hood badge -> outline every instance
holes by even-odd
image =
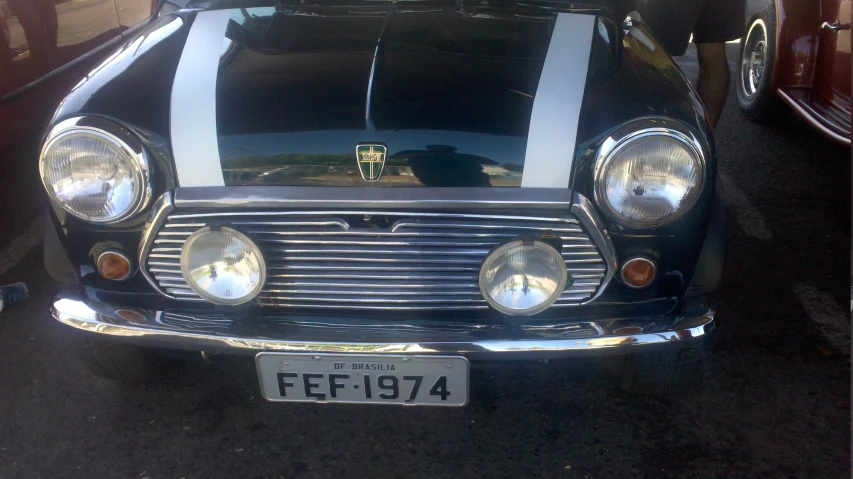
[[[357,145],[356,152],[358,166],[362,177],[366,181],[371,182],[375,182],[379,180],[383,171],[386,159],[387,147],[380,144],[368,144],[366,143]]]

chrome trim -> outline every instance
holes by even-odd
[[[619,268],[621,282],[626,286],[633,289],[644,289],[653,283],[657,276],[657,268],[655,262],[645,257],[638,256],[636,257],[632,257],[624,261],[621,268]],[[624,274],[624,270],[627,265],[633,261],[642,261],[647,263],[651,265],[653,270],[653,279],[647,285],[643,286],[635,286],[629,283],[625,279]]]
[[[142,231],[138,256],[138,261],[139,269],[145,278],[154,289],[161,294],[171,299],[176,299],[173,295],[168,294],[160,288],[157,281],[149,273],[149,266],[146,262],[148,252],[151,248],[154,241],[161,227],[174,207],[172,192],[167,191],[157,199],[154,204],[148,220],[145,225]],[[180,274],[180,270],[176,271]]]
[[[552,325],[538,324],[523,328],[510,328],[500,324],[433,323],[423,326],[416,322],[407,323],[388,320],[347,320],[313,316],[310,321],[281,317],[255,318],[248,324],[241,324],[240,319],[181,311],[171,312],[136,310],[146,320],[130,322],[120,317],[113,306],[86,300],[69,291],[63,291],[53,298],[50,312],[56,320],[81,331],[148,346],[239,354],[250,354],[260,351],[285,351],[388,354],[437,353],[462,354],[475,359],[487,359],[499,356],[522,357],[558,357],[587,353],[598,354],[635,352],[639,347],[672,346],[704,337],[715,328],[715,312],[710,310],[688,317],[661,317],[573,323],[574,328],[563,321]],[[656,326],[636,335],[617,335],[612,330],[635,324],[648,325],[652,321]]]
[[[697,135],[686,126],[670,119],[649,117],[632,121],[621,126],[604,140],[596,155],[594,170],[594,193],[596,202],[609,217],[621,225],[636,229],[647,229],[659,227],[674,221],[682,216],[693,207],[704,189],[707,181],[707,160],[710,156],[710,152]],[[605,173],[615,154],[632,141],[647,136],[666,136],[682,143],[696,155],[699,163],[701,176],[699,187],[691,203],[682,207],[679,212],[661,222],[646,225],[630,223],[615,212],[604,197],[601,184]]]
[[[334,305],[334,310],[367,311],[415,311],[419,312],[428,311],[467,311],[484,310],[489,308],[484,299],[481,303],[476,303],[461,305],[450,305],[444,304],[439,308],[432,308],[424,306],[413,306],[393,304],[385,305],[380,305],[359,303],[358,305]],[[277,308],[292,308],[316,310],[328,310],[333,308],[328,304],[314,304],[292,303],[285,301],[276,301],[274,305]]]
[[[741,58],[739,81],[739,85],[743,94],[749,99],[752,99],[755,95],[762,79],[765,75],[767,48],[767,41],[768,37],[766,24],[762,19],[758,18],[752,23],[744,40],[744,46]],[[754,30],[761,37],[753,37]],[[760,27],[761,33],[757,32],[756,27]]]
[[[429,299],[414,301],[411,286],[418,286],[421,291],[435,293],[434,284],[424,279],[434,267],[440,267],[446,277],[438,280],[451,281],[464,272],[470,275],[479,270],[483,259],[503,238],[508,239],[517,236],[518,231],[508,231],[501,234],[484,235],[491,240],[488,248],[472,248],[470,242],[460,241],[451,244],[452,251],[442,249],[427,253],[416,248],[383,248],[381,242],[376,248],[354,245],[346,245],[330,250],[323,244],[315,245],[306,240],[294,249],[277,247],[281,239],[262,235],[267,231],[246,231],[265,244],[264,254],[268,264],[268,282],[260,299],[270,307],[293,301],[331,303],[336,307],[346,304],[385,303],[384,309],[395,309],[395,304],[412,303],[423,303],[421,309],[442,309],[457,304],[463,304],[474,308],[486,305],[476,286],[472,291],[454,293],[467,295],[467,299],[436,301],[431,299],[441,295],[431,294]],[[566,249],[561,256],[573,276],[580,278],[570,290],[561,294],[559,306],[574,306],[595,293],[608,268],[594,240],[573,223],[569,234],[563,238]],[[147,263],[156,282],[169,294],[184,299],[192,294],[178,270],[180,255],[177,248],[156,246],[150,249]],[[370,299],[360,292],[352,290],[354,275],[367,275],[387,282],[386,287],[371,290]],[[308,286],[312,282],[287,276],[290,271],[297,272],[299,278],[342,276],[349,281],[336,283],[351,287],[349,292],[333,288],[335,282],[321,279],[313,282],[317,287]],[[425,243],[418,232],[409,232],[405,228],[396,234],[408,235],[415,234],[408,242],[418,246],[436,244],[430,237]],[[373,230],[361,228],[346,233],[370,236],[374,234]],[[340,297],[327,297],[322,294],[329,291],[340,291]],[[311,240],[314,232],[295,232],[304,236],[302,239]],[[503,228],[516,229],[528,222],[519,224],[503,224]],[[205,223],[191,223],[185,229],[194,230]],[[553,222],[540,223],[539,230],[544,231]],[[410,281],[398,279],[401,273],[411,277]],[[394,301],[405,295],[411,296],[406,301]],[[466,281],[476,282],[476,277],[465,277]],[[347,212],[361,216],[364,212]],[[329,265],[330,260],[340,264]],[[317,290],[322,285],[327,290]],[[338,230],[339,236],[345,232]],[[409,293],[404,292],[407,285]]]
[[[120,256],[126,260],[129,266],[127,275],[117,279],[113,279],[105,278],[111,281],[123,281],[127,279],[133,275],[134,269],[134,265],[132,261],[128,255],[121,251],[113,249],[107,249],[99,254],[95,262],[95,264],[99,274],[100,274],[100,261],[103,256],[107,254],[115,254]]]
[[[50,131],[42,145],[39,155],[39,176],[44,188],[51,200],[71,215],[93,224],[116,224],[140,214],[146,209],[153,195],[150,178],[150,164],[147,153],[141,142],[133,132],[121,125],[98,117],[87,117],[83,116],[67,119],[55,125]],[[54,142],[65,136],[75,133],[81,132],[99,137],[115,144],[136,163],[135,180],[139,182],[141,189],[138,196],[135,200],[136,204],[115,218],[108,220],[94,220],[90,218],[85,218],[70,210],[57,198],[53,189],[45,183],[44,166],[44,154]]]
[[[484,223],[452,223],[448,222],[434,223],[414,221],[407,219],[399,220],[392,225],[391,232],[396,233],[399,229],[424,227],[435,228],[460,228],[483,229],[505,229],[506,225],[499,223],[490,224]],[[451,218],[457,217],[474,218],[487,218],[491,220],[511,220],[547,222],[577,224],[577,221],[570,218],[548,218],[516,216],[486,215],[475,215],[433,214],[429,216],[435,216]],[[559,232],[581,232],[579,228],[566,227],[562,228],[551,228]],[[536,229],[530,227],[522,226],[517,226],[512,229]],[[410,216],[421,216],[417,212]]]
[[[325,286],[335,284],[331,279],[349,281],[363,279],[398,280],[400,288],[412,287],[410,282],[434,280],[453,281],[479,269],[485,254],[481,251],[487,238],[493,246],[497,240],[513,238],[516,234],[489,230],[508,227],[504,221],[544,222],[553,224],[555,233],[569,233],[563,240],[563,258],[574,278],[579,279],[574,286],[579,288],[588,284],[582,280],[600,280],[600,288],[585,301],[586,294],[566,294],[553,307],[579,306],[594,301],[604,292],[618,269],[613,246],[591,202],[582,195],[573,192],[568,207],[557,213],[565,216],[533,216],[413,211],[326,210],[322,211],[257,211],[247,212],[227,211],[239,206],[258,206],[254,202],[243,205],[226,202],[218,205],[225,211],[179,214],[168,192],[157,201],[140,243],[139,263],[145,277],[155,290],[169,298],[185,301],[199,301],[187,285],[182,285],[178,247],[192,232],[172,231],[176,228],[199,228],[205,226],[208,219],[259,216],[270,220],[229,221],[233,226],[318,225],[337,228],[323,231],[301,232],[274,231],[240,228],[247,235],[265,235],[263,242],[269,245],[264,251],[268,271],[267,282],[271,288],[289,278],[327,280]],[[403,246],[370,265],[345,257],[336,257],[349,263],[330,266],[323,264],[330,259],[326,254],[312,256],[314,246],[338,245],[339,256],[370,246],[383,246],[382,240],[346,238],[365,234],[365,230],[351,229],[347,222],[333,215],[388,215],[408,217],[395,222],[388,230],[370,231],[370,235],[382,238],[398,237],[384,246]],[[414,258],[426,264],[422,267],[412,266],[413,255],[406,255],[406,246],[441,246],[446,243],[458,247],[466,247],[471,254],[443,254]],[[430,218],[458,219],[452,227],[479,227],[481,231],[443,232],[407,231],[407,228],[433,224]],[[436,307],[419,308],[393,304],[381,305],[354,300],[361,306],[335,304],[335,309],[410,310],[430,310]],[[294,296],[290,294],[284,298],[272,297],[270,306],[286,307],[325,308],[330,304],[306,305],[293,304]],[[441,310],[488,309],[484,298],[478,298],[463,304],[446,304]],[[317,293],[302,284],[286,293]],[[435,275],[429,266],[445,264],[445,275]],[[561,196],[556,190],[544,189],[531,197],[546,193]],[[466,222],[473,219],[494,219],[495,223]],[[281,259],[298,262],[296,268],[289,268]],[[597,249],[600,258],[584,259],[593,255],[592,249]],[[307,215],[328,217],[308,220]],[[523,223],[512,228],[524,228]],[[288,245],[298,245],[292,251]]]
[[[618,262],[613,245],[605,227],[599,218],[593,205],[588,199],[579,193],[575,193],[573,205],[571,210],[572,214],[580,220],[593,242],[599,249],[605,262],[606,268],[605,276],[597,293],[587,300],[581,303],[582,306],[595,300],[603,294],[613,277],[617,268]]]
[[[793,109],[811,125],[825,135],[834,140],[845,145],[851,145],[851,138],[841,136],[825,126],[816,119],[814,115],[800,105],[791,97],[781,89],[777,89],[777,93],[785,103]]]
[[[584,328],[588,328],[589,332],[585,333],[593,337],[606,335],[604,328],[595,322],[583,323],[571,322],[573,323],[553,324],[547,324],[541,325],[537,324],[529,325],[521,325],[520,328],[523,331],[533,332],[551,337],[559,337],[568,334],[575,334]]]
[[[825,21],[821,24],[820,29],[823,30],[828,30],[836,33],[841,30],[849,30],[852,26],[849,24],[840,24],[839,20],[832,23]]]
[[[420,210],[439,209],[527,209],[568,210],[572,204],[572,191],[568,189],[536,188],[456,187],[379,188],[373,187],[317,187],[228,186],[214,187],[176,188],[174,196],[175,206],[179,208],[209,208],[213,209],[252,208],[285,208],[289,209],[312,208],[396,208]]]
[[[337,226],[343,231],[349,230],[350,226],[345,220],[337,218],[326,218],[314,221],[306,220],[289,220],[285,219],[274,222],[267,222],[231,221],[230,224],[255,226],[259,225],[270,226]],[[240,217],[250,215],[245,213],[207,213],[209,214],[171,215],[169,219],[211,218],[232,217]],[[164,226],[167,228],[186,227],[202,227],[206,223],[170,223]],[[282,212],[253,212],[250,216],[282,216]],[[312,212],[290,212],[287,216],[297,216]]]
[[[577,224],[573,218],[549,217],[495,215],[443,213],[412,211],[364,210],[328,210],[288,211],[226,212],[220,212],[196,214],[180,214],[172,215],[171,219],[184,219],[239,216],[298,216],[343,215],[358,214],[408,216],[451,218],[493,218],[503,220],[520,220],[562,222],[566,223]],[[334,217],[336,221],[324,223],[330,225],[332,224],[349,227],[348,223]],[[312,221],[311,225],[324,224]],[[193,224],[184,224],[181,226],[197,226]]]

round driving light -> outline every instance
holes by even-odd
[[[480,270],[479,283],[482,295],[492,307],[503,313],[513,315],[531,315],[545,310],[557,300],[566,287],[567,273],[564,260],[557,250],[545,242],[532,240],[517,240],[503,245],[494,250],[485,260]]]
[[[130,276],[132,269],[131,263],[128,257],[122,253],[115,251],[107,251],[100,254],[97,259],[96,263],[98,271],[103,277],[110,280],[119,281],[126,279]]]
[[[635,288],[642,288],[648,286],[655,279],[656,269],[655,263],[648,259],[644,258],[633,258],[624,263],[621,270],[621,276],[623,281],[629,286]]]
[[[230,305],[242,304],[251,300],[259,293],[264,283],[266,274],[264,260],[259,249],[250,239],[238,231],[224,227],[205,227],[193,233],[183,245],[181,255],[181,271],[190,288],[203,298],[215,304]]]

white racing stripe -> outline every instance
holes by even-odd
[[[171,93],[171,129],[172,147],[180,187],[217,186],[224,185],[219,153],[216,120],[216,83],[223,38],[232,10],[200,11],[193,22],[178,65]]]
[[[559,13],[552,36],[535,96],[529,129],[526,153],[521,186],[528,187],[568,188],[574,153],[580,112],[585,88],[595,17],[590,15]]]

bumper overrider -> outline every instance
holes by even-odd
[[[487,196],[473,196],[469,189],[443,188],[440,198],[425,190],[404,195],[392,190],[352,189],[347,198],[334,198],[334,189],[288,188],[269,195],[268,188],[199,188],[166,193],[155,207],[140,244],[139,269],[165,300],[148,309],[115,304],[117,295],[102,295],[84,286],[59,292],[50,306],[54,319],[85,333],[144,346],[228,354],[252,354],[263,351],[390,354],[461,354],[475,361],[500,358],[537,359],[590,355],[621,354],[660,347],[690,346],[708,335],[715,327],[715,312],[699,305],[690,309],[669,308],[666,312],[636,312],[637,318],[622,314],[571,314],[572,307],[594,303],[613,278],[618,263],[609,240],[590,203],[578,193],[528,190],[482,192]],[[315,209],[320,205],[324,211],[349,210],[425,209],[443,211],[524,209],[543,217],[569,213],[592,240],[603,262],[601,275],[589,281],[596,289],[575,294],[568,289],[563,301],[552,306],[559,312],[546,317],[508,317],[486,314],[465,317],[436,308],[388,315],[375,311],[385,306],[393,311],[394,304],[364,303],[363,311],[334,304],[312,306],[299,297],[300,307],[295,309],[262,303],[252,307],[199,309],[198,300],[181,303],[180,289],[164,289],[147,264],[157,232],[164,228],[173,212],[224,210],[233,212],[308,208]],[[488,306],[476,304],[474,309],[488,310]]]

